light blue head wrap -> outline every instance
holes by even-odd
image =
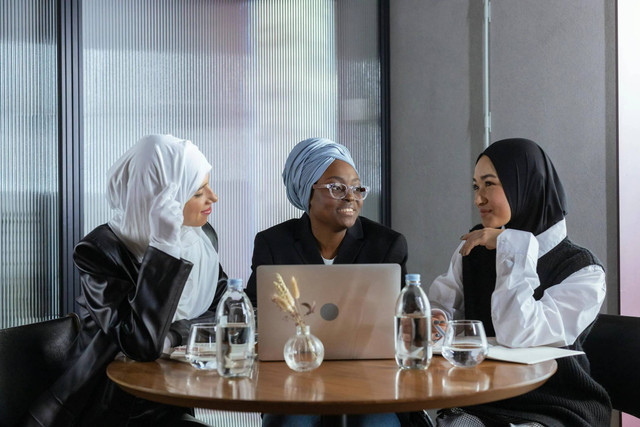
[[[325,138],[311,138],[300,142],[292,149],[286,161],[282,175],[288,200],[296,207],[309,213],[309,201],[313,185],[322,175],[334,160],[341,160],[351,165],[357,171],[353,160],[349,151],[345,146]]]

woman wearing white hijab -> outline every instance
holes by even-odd
[[[197,320],[212,319],[219,299],[225,290],[227,277],[218,262],[216,233],[206,220],[217,197],[208,184],[211,166],[199,150],[190,142],[167,135],[152,135],[142,138],[109,169],[108,201],[116,213],[109,222],[96,228],[78,243],[74,252],[74,261],[80,272],[82,290],[78,302],[82,328],[74,347],[69,352],[67,369],[57,382],[32,405],[26,425],[55,426],[74,426],[202,425],[192,417],[188,409],[159,404],[136,398],[122,391],[106,377],[105,368],[120,351],[134,360],[148,361],[158,358],[164,348],[183,344],[186,340],[190,324]]]

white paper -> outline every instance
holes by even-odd
[[[179,347],[170,348],[163,350],[161,357],[165,359],[169,359],[187,363],[190,362],[185,358],[185,354],[186,346],[177,346]]]
[[[545,361],[552,360],[564,357],[585,354],[581,351],[577,351],[554,347],[547,346],[543,346],[520,348],[510,348],[496,344],[495,338],[488,338],[489,345],[487,359],[499,360],[524,364],[535,364]],[[443,340],[441,339],[433,346],[433,354],[441,354]]]

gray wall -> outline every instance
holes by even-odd
[[[493,0],[490,51],[490,99],[492,115],[492,141],[508,137],[526,137],[542,145],[554,161],[569,197],[568,232],[574,241],[591,249],[607,267],[609,293],[603,312],[618,312],[618,292],[615,88],[615,3],[607,0]],[[393,0],[391,6],[391,100],[392,226],[407,236],[410,251],[409,270],[422,273],[426,284],[445,270],[461,235],[471,226],[479,222],[472,200],[471,182],[473,165],[483,146],[482,49],[483,7],[481,0]]]

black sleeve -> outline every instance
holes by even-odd
[[[265,238],[263,233],[258,233],[254,240],[254,247],[252,259],[251,274],[245,291],[255,308],[257,308],[257,283],[256,270],[259,265],[273,265],[273,257],[269,248],[268,242]]]
[[[111,252],[103,250],[97,241],[84,240],[75,247],[74,260],[80,271],[80,277],[87,308],[92,318],[104,333],[114,338],[122,352],[132,359],[144,361],[153,360],[159,357],[163,348],[164,338],[168,332],[183,289],[192,267],[191,263],[185,260],[177,259],[153,247],[149,247],[145,253],[136,278],[122,265],[122,261]]]
[[[389,247],[389,249],[385,257],[385,262],[394,263],[398,263],[401,267],[401,287],[405,286],[404,285],[405,276],[407,273],[407,269],[406,265],[408,257],[408,247],[406,239],[403,234],[398,234],[396,239],[392,243]]]

